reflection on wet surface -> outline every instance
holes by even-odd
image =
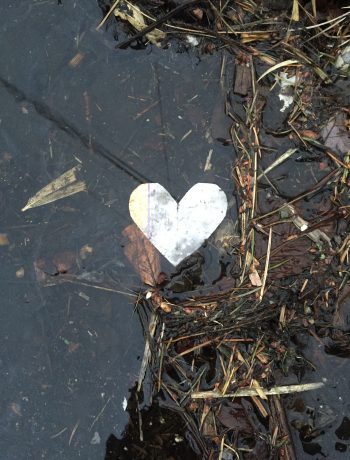
[[[176,413],[176,408],[170,401],[162,400],[155,403],[149,408],[139,412],[139,407],[140,402],[137,395],[136,388],[131,390],[131,396],[129,400],[127,409],[130,415],[130,420],[126,428],[122,439],[118,439],[113,433],[107,440],[105,460],[113,460],[118,459],[122,460],[135,459],[153,460],[160,459],[174,459],[181,458],[185,460],[201,459],[199,444],[201,443],[201,439],[196,439],[190,423],[184,426],[181,414]]]
[[[0,305],[0,373],[1,377],[0,448],[3,459],[103,459],[107,448],[106,458],[164,458],[170,445],[175,458],[196,458],[200,450],[189,429],[179,433],[180,420],[170,418],[168,400],[147,408],[149,398],[138,401],[134,390],[144,349],[143,330],[133,308],[142,283],[123,253],[127,243],[122,231],[131,223],[128,209],[129,194],[139,183],[159,182],[178,200],[197,182],[211,182],[221,186],[229,199],[229,212],[221,232],[175,270],[163,258],[160,264],[168,282],[165,292],[179,298],[202,293],[206,289],[225,289],[228,275],[235,276],[233,257],[219,248],[226,234],[234,235],[237,212],[231,173],[233,150],[228,139],[228,129],[232,121],[224,115],[223,107],[230,80],[220,77],[223,54],[201,55],[196,51],[174,52],[176,48],[114,51],[113,29],[97,32],[95,28],[102,16],[95,0],[83,2],[34,1],[30,3],[18,0],[0,6],[2,21],[0,32],[3,53],[0,57],[0,211],[2,301]],[[342,458],[349,447],[349,404],[341,398],[347,393],[348,366],[340,343],[309,344],[310,361],[320,358],[317,379],[310,369],[311,380],[329,379],[327,389],[321,392],[290,398],[289,417],[300,458]],[[317,183],[332,169],[321,153],[312,156],[308,150],[299,150],[297,154],[273,170],[259,190],[262,206],[280,197],[288,201]],[[76,165],[81,165],[78,177],[86,183],[87,191],[47,205],[21,212],[24,205],[37,191]],[[277,116],[274,94],[268,97],[261,142],[265,149],[261,165],[264,169],[295,144],[295,139],[282,133],[283,118]],[[327,200],[327,191],[303,204],[304,217],[312,219]],[[232,96],[236,117],[243,114],[242,97]],[[232,70],[233,56],[227,56],[227,68]],[[151,442],[140,449],[140,436]]]
[[[220,56],[200,58],[192,53],[175,54],[156,50],[114,52],[113,36],[94,30],[102,14],[93,0],[84,4],[69,2],[14,2],[0,6],[4,20],[0,31],[3,50],[0,67],[1,131],[0,136],[2,233],[7,235],[9,244],[0,248],[3,298],[1,305],[1,395],[0,446],[3,459],[47,459],[104,458],[106,440],[112,435],[120,437],[129,418],[122,405],[137,377],[144,346],[142,328],[133,312],[134,290],[141,285],[123,253],[122,231],[130,222],[127,205],[130,192],[141,182],[161,182],[178,199],[197,181],[215,182],[229,194],[232,186],[227,174],[231,159],[231,152],[212,139],[218,134],[211,132],[213,114],[222,101],[220,85]],[[38,190],[77,164],[81,164],[80,178],[87,184],[87,192],[21,213],[23,206]],[[212,148],[211,168],[204,172],[207,157]]]
[[[303,351],[306,358],[312,360],[315,369],[309,372],[313,379],[323,381],[326,385],[321,392],[312,392],[301,395],[294,395],[286,398],[286,406],[291,426],[295,429],[292,431],[297,451],[298,458],[309,458],[309,455],[318,458],[330,458],[339,459],[344,458],[343,452],[348,452],[350,435],[349,427],[350,427],[348,415],[350,410],[350,406],[347,396],[349,383],[348,379],[350,368],[348,360],[324,354],[324,344],[310,338],[304,346]]]

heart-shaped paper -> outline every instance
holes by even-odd
[[[164,187],[157,183],[147,183],[139,186],[131,193],[129,204],[130,215],[135,223],[151,242],[174,266],[198,249],[213,232],[223,220],[227,211],[227,199],[225,194],[216,184],[198,183],[187,192],[178,204]]]

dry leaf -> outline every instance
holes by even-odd
[[[138,228],[135,224],[131,224],[123,230],[123,236],[127,237],[129,241],[125,246],[124,253],[128,260],[139,274],[142,281],[146,284],[152,286],[156,285],[158,276],[161,271],[159,253]]]
[[[258,286],[258,287],[262,286],[261,278],[260,277],[255,267],[253,267],[249,276],[250,281],[253,286]]]
[[[6,233],[0,233],[0,246],[4,246],[9,245],[9,242],[8,237]]]
[[[86,185],[84,181],[78,181],[76,174],[81,168],[81,165],[77,165],[69,170],[47,185],[34,195],[33,197],[29,199],[26,205],[22,210],[23,211],[36,207],[41,206],[86,190]]]
[[[247,417],[247,412],[243,404],[242,399],[240,402],[234,401],[236,402],[224,401],[220,407],[217,413],[217,417],[220,422],[223,426],[227,428],[243,434],[252,435],[254,432],[254,427],[252,426],[250,417]],[[245,406],[251,407],[250,402]]]
[[[217,430],[215,420],[215,416],[209,405],[210,404],[205,405],[208,407],[208,411],[206,412],[203,411],[203,415],[204,417],[201,431],[203,435],[201,436],[214,438],[217,434]]]
[[[300,17],[299,12],[299,5],[298,0],[293,0],[292,16],[291,19],[293,21],[299,21]]]
[[[257,353],[256,357],[258,358],[260,362],[264,364],[268,364],[269,362],[268,356],[265,353],[261,352],[262,353]]]
[[[338,153],[345,154],[350,150],[350,132],[346,128],[346,120],[344,114],[341,113],[336,115],[333,119],[329,120],[326,126],[322,129],[321,134],[326,146]]]
[[[151,297],[152,298],[152,302],[155,308],[161,308],[165,313],[169,313],[172,311],[172,307],[170,303],[166,301],[156,292],[154,292]]]
[[[319,134],[314,131],[310,130],[301,130],[300,132],[299,130],[299,135],[303,137],[305,137],[311,139],[317,139],[319,136]]]
[[[148,26],[145,22],[143,13],[138,6],[134,5],[128,1],[128,2],[121,1],[115,9],[114,11],[114,15],[119,18],[123,20],[129,22],[137,31],[141,31]],[[160,46],[160,42],[164,40],[166,36],[164,32],[157,28],[145,34],[147,38],[153,45]]]
[[[260,266],[260,262],[255,258],[249,250],[247,250],[247,254],[246,261],[247,267],[250,267],[252,264],[254,267],[258,267]]]

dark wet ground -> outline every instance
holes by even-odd
[[[0,107],[0,233],[7,234],[8,244],[0,247],[2,300],[0,306],[0,459],[104,459],[107,439],[124,448],[133,442],[129,427],[125,442],[116,442],[110,436],[121,439],[129,417],[123,406],[124,399],[128,400],[138,375],[144,347],[143,334],[139,321],[133,310],[135,291],[142,285],[124,255],[122,231],[129,224],[128,201],[131,191],[141,182],[160,182],[178,199],[196,182],[215,182],[232,198],[231,162],[233,150],[214,139],[227,137],[229,122],[223,115],[223,105],[226,80],[219,80],[223,54],[201,56],[196,50],[177,53],[175,44],[167,50],[155,49],[114,51],[113,32],[95,31],[102,14],[95,0],[83,2],[17,1],[1,4]],[[307,347],[313,361],[318,350],[321,366],[309,376],[312,381],[328,379],[325,391],[301,396],[304,406],[291,399],[288,409],[299,458],[346,458],[350,437],[347,425],[350,409],[347,397],[350,370],[346,359],[323,354],[323,345],[311,342]],[[87,183],[89,191],[22,213],[21,208],[38,190],[77,164],[82,164],[81,176]],[[301,192],[302,183],[307,188],[320,172],[314,163],[303,163],[303,169],[276,168],[272,176],[281,194],[287,198]],[[209,248],[201,250],[205,259],[203,282],[209,284],[220,276],[221,270],[217,253]],[[170,427],[165,443],[175,442],[174,458],[192,458],[188,452],[189,438]],[[317,439],[298,435],[304,424],[321,430]],[[289,141],[278,141],[276,156],[290,147]],[[46,276],[44,284],[37,276],[34,266],[40,266]],[[204,172],[207,156],[212,149],[212,168]],[[62,274],[71,275],[70,282],[61,282]],[[170,266],[163,260],[162,270],[170,272]],[[153,423],[161,417],[155,408]],[[234,199],[230,214],[235,217]],[[83,251],[87,246],[92,249],[91,254]]]
[[[285,404],[291,425],[294,429],[292,432],[296,447],[297,458],[315,458],[320,459],[324,458],[337,459],[348,458],[350,450],[350,429],[349,416],[350,412],[349,391],[349,382],[350,366],[348,360],[337,356],[325,355],[323,344],[310,337],[305,348],[305,356],[317,366],[316,370],[310,372],[309,377],[316,381],[321,381],[325,382],[325,388],[321,391],[306,393],[299,395],[294,395],[285,399]]]
[[[2,288],[0,335],[1,360],[0,443],[1,459],[103,459],[107,439],[111,433],[120,437],[129,418],[122,405],[137,377],[144,347],[142,330],[133,309],[134,297],[131,289],[140,287],[140,281],[123,254],[122,229],[130,224],[127,198],[140,181],[161,182],[176,196],[182,196],[192,184],[201,181],[213,181],[229,192],[232,184],[225,173],[230,163],[230,151],[207,140],[206,135],[210,136],[210,123],[215,105],[220,99],[219,73],[220,57],[201,60],[194,54],[177,54],[155,50],[114,52],[112,37],[94,31],[102,12],[93,0],[84,3],[64,2],[6,2],[1,5],[1,79],[0,90],[1,112],[0,152],[1,170],[1,233],[7,233],[9,244],[0,248]],[[32,195],[61,174],[79,163],[83,165],[81,176],[88,184],[88,192],[22,213],[21,209]],[[33,263],[39,263],[53,286],[45,287],[37,281]],[[202,172],[210,148],[214,149],[211,172]],[[75,280],[71,283],[60,283],[61,265]],[[92,254],[81,259],[80,251],[87,244],[94,250]],[[77,68],[69,64],[78,52],[84,56]],[[190,134],[181,142],[182,137],[191,130]]]

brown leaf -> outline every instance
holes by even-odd
[[[319,134],[314,131],[310,130],[301,130],[300,132],[299,130],[299,135],[310,139],[317,139],[319,136]]]
[[[227,428],[249,435],[253,434],[254,429],[250,422],[248,418],[244,407],[238,402],[232,402],[226,401],[221,407],[217,415],[218,420]]]
[[[211,411],[209,406],[209,409],[206,415],[204,413],[205,417],[203,420],[202,431],[202,435],[205,437],[213,437],[217,436],[217,432],[214,414],[212,410]]]
[[[76,263],[76,256],[74,252],[68,251],[62,251],[62,252],[55,254],[53,258],[53,263],[57,270],[57,272],[61,274],[69,272]]]
[[[204,14],[202,9],[200,8],[196,8],[192,10],[192,14],[200,21],[203,19],[203,14]]]
[[[80,344],[78,343],[70,342],[68,346],[68,352],[70,353],[74,353],[80,346]]]
[[[166,301],[156,292],[155,291],[152,295],[152,302],[155,308],[161,308],[165,313],[169,313],[172,311],[172,307],[170,303]]]
[[[131,224],[123,230],[122,234],[129,240],[125,247],[124,254],[139,274],[142,281],[146,284],[153,286],[155,285],[159,274],[161,271],[159,253],[155,248],[138,228],[135,224]]]
[[[335,118],[331,119],[323,129],[322,128],[321,135],[326,146],[338,153],[345,154],[350,150],[350,134],[346,128],[346,122],[345,115],[342,113],[335,115]]]
[[[9,245],[9,242],[8,237],[6,233],[0,233],[0,246],[4,246]]]
[[[249,274],[249,278],[252,285],[255,286],[262,286],[262,284],[260,276],[254,266],[253,267],[251,270],[251,273]]]

